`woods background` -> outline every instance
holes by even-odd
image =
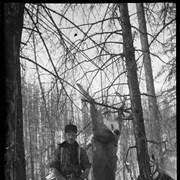
[[[81,100],[83,98],[76,85],[78,83],[84,86],[96,101],[119,108],[122,100],[117,96],[116,92],[127,98],[126,104],[126,108],[130,113],[125,112],[120,139],[118,145],[118,161],[116,175],[116,179],[126,180],[137,177],[139,173],[136,148],[132,148],[136,143],[134,132],[132,106],[130,96],[131,90],[128,85],[129,81],[128,77],[125,52],[124,42],[128,37],[123,36],[122,27],[122,15],[120,4],[36,4],[26,3],[24,6],[22,35],[19,55],[20,59],[21,77],[21,84],[22,106],[23,134],[25,158],[26,162],[26,180],[44,180],[49,172],[48,164],[52,157],[54,150],[58,143],[62,142],[64,138],[64,126],[70,122],[77,125],[79,132],[77,141],[85,148],[92,132],[91,127],[91,120],[89,110],[89,104]],[[176,134],[176,3],[146,3],[142,4],[145,18],[146,34],[148,38],[148,50],[144,48],[140,26],[140,19],[142,15],[138,17],[136,4],[130,3],[128,4],[133,50],[137,67],[138,84],[140,91],[140,95],[149,154],[154,154],[159,159],[163,169],[176,179],[177,170],[176,166]],[[115,119],[115,113],[109,111],[113,110],[107,108],[108,115]],[[8,8],[18,7],[18,3],[9,3]],[[153,84],[150,83],[149,72],[148,74],[146,66],[151,73],[153,80]],[[151,94],[148,88],[149,83],[154,90],[155,94]],[[88,148],[88,153],[91,161],[92,155],[92,148]],[[150,65],[147,64],[145,53],[149,55]],[[93,179],[92,172],[89,176],[89,180]],[[104,107],[98,106],[102,111]],[[12,144],[17,139],[12,139]],[[18,129],[14,128],[19,132],[22,128]],[[155,111],[151,110],[155,106]]]

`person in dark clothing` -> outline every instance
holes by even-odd
[[[54,177],[58,180],[64,180],[68,179],[75,180],[82,180],[86,178],[87,178],[88,174],[89,174],[91,165],[88,158],[86,151],[82,148],[79,145],[76,140],[77,128],[76,126],[72,124],[68,124],[65,128],[65,140],[63,143],[59,144],[57,149],[55,151],[53,159],[51,163],[50,164],[50,168],[52,168],[54,175]]]

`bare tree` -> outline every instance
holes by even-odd
[[[122,28],[123,39],[124,47],[124,53],[126,64],[127,70],[128,84],[130,92],[131,104],[133,118],[134,130],[137,152],[137,157],[139,166],[140,176],[142,176],[144,180],[149,179],[150,179],[150,169],[149,158],[148,153],[146,136],[144,124],[142,107],[138,80],[136,68],[137,69],[134,53],[133,40],[131,31],[131,27],[129,17],[128,8],[126,3],[120,3],[119,5],[120,17],[120,21]]]
[[[17,180],[21,179],[24,180],[26,179],[25,158],[24,153],[23,130],[22,107],[21,84],[20,64],[20,60],[19,56],[20,50],[21,36],[23,24],[24,7],[24,3],[4,3],[4,32],[5,37],[4,41],[5,49],[5,81],[6,94],[5,95],[6,123],[7,132],[6,133],[6,143],[5,164],[5,180]]]
[[[158,108],[157,103],[156,95],[154,85],[154,81],[152,69],[150,54],[148,39],[147,32],[145,16],[144,12],[144,8],[143,3],[136,3],[139,26],[140,34],[141,46],[143,53],[143,58],[145,74],[146,82],[146,88],[148,96],[148,105],[150,117],[149,122],[150,120],[150,129],[151,127],[150,135],[150,139],[156,141],[161,142],[161,130],[160,121],[159,117],[160,117]],[[157,147],[158,151],[154,151],[157,149],[154,147],[150,150],[149,150],[151,154],[158,154],[158,157],[162,158],[162,148],[161,144]]]

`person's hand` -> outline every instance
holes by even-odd
[[[68,180],[63,176],[62,175],[56,168],[53,168],[52,170],[52,174],[53,173],[55,178],[58,180]]]
[[[80,177],[81,178],[77,180],[83,180],[88,177],[89,171],[90,173],[90,168],[87,168],[82,174]]]

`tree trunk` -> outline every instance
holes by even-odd
[[[5,165],[5,180],[26,180],[26,170],[24,150],[23,133],[22,107],[21,84],[20,65],[19,54],[20,50],[21,36],[23,24],[24,3],[4,3],[4,34],[5,40],[4,38],[5,52],[5,85],[6,91],[5,98],[6,120],[6,125],[7,129],[6,134],[6,142]]]
[[[35,171],[34,164],[35,166],[34,159],[34,149],[33,140],[32,139],[34,138],[32,138],[34,134],[34,132],[33,134],[31,128],[32,130],[32,128],[30,124],[30,120],[29,122],[29,139],[30,137],[29,142],[29,147],[30,161],[30,165],[31,169],[30,167],[31,171],[30,170],[31,174],[31,177],[30,175],[31,179],[31,180],[35,180],[35,174],[34,176]]]
[[[140,34],[141,46],[143,53],[144,68],[145,72],[146,84],[146,88],[148,96],[148,102],[150,117],[151,128],[150,133],[150,139],[156,141],[161,141],[161,129],[159,119],[159,114],[156,97],[153,79],[153,76],[151,62],[149,47],[147,32],[146,23],[144,12],[144,8],[143,3],[138,3],[136,4],[137,10],[138,19]],[[153,147],[151,153],[156,154],[158,154],[158,158],[162,156],[162,148],[160,143],[157,147],[157,153]]]
[[[127,3],[121,3],[119,4],[120,16],[120,22],[122,27],[122,31],[124,48],[124,52],[126,64],[127,72],[128,84],[130,93],[131,103],[132,113],[133,117],[133,121],[134,131],[137,149],[137,158],[139,167],[140,175],[145,180],[150,179],[150,167],[149,162],[147,145],[143,116],[139,86],[137,74],[137,67],[135,59],[133,43],[131,28],[129,17],[128,8]]]

